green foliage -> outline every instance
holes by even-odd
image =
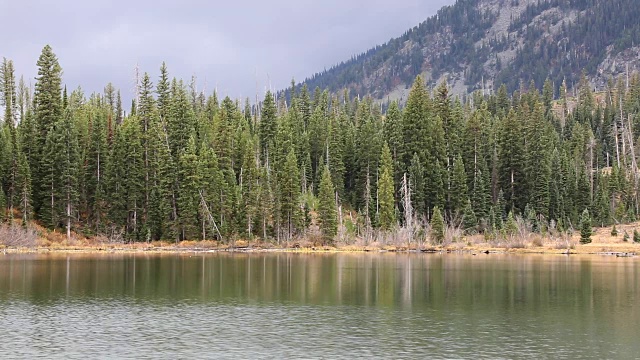
[[[445,223],[440,209],[436,206],[433,210],[432,218],[430,223],[431,229],[430,235],[433,242],[437,244],[443,244],[445,237]]]
[[[470,200],[467,200],[462,214],[462,223],[464,231],[471,234],[477,230],[478,225],[478,221],[476,216],[471,205]],[[495,224],[491,223],[491,227],[493,228]]]
[[[518,232],[518,225],[513,214],[513,212],[509,212],[506,222],[505,227],[505,232],[509,235],[513,236],[517,234]]]
[[[618,236],[618,231],[616,227],[616,225],[613,225],[610,235],[611,233],[611,236],[616,237]]]
[[[393,162],[390,150],[387,144],[385,142],[382,152],[380,162],[380,177],[378,186],[379,218],[379,225],[382,230],[390,230],[396,225],[395,210],[394,188],[393,173]]]
[[[335,201],[335,191],[331,179],[331,175],[329,169],[325,166],[321,178],[318,199],[319,202],[318,207],[318,213],[320,224],[320,228],[324,236],[328,239],[332,241],[337,233],[337,215]]]
[[[640,232],[639,232],[635,229],[634,228],[633,238],[633,242],[636,243],[640,243]]]
[[[583,244],[588,244],[592,242],[591,237],[593,233],[591,220],[589,212],[586,208],[582,214],[580,220],[580,242]]]
[[[630,78],[630,87],[611,85],[612,97],[598,103],[585,82],[580,87],[581,98],[575,111],[568,108],[559,116],[548,108],[552,90],[548,82],[542,95],[533,87],[511,97],[503,86],[495,96],[474,95],[472,103],[451,99],[447,84],[440,84],[432,95],[421,77],[416,78],[405,107],[393,102],[386,111],[370,97],[351,99],[347,91],[341,97],[318,89],[312,99],[304,86],[290,101],[269,93],[259,105],[197,94],[193,80],[187,87],[181,80],[170,80],[164,64],[155,89],[148,73],[141,77],[131,114],[124,114],[117,90],[109,83],[103,93],[86,97],[79,88],[63,99],[59,65],[52,50],[46,46],[38,62],[39,71],[33,100],[24,82],[16,88],[11,61],[2,62],[2,95],[5,120],[0,127],[0,207],[8,219],[18,216],[25,225],[33,219],[50,228],[64,228],[88,235],[122,233],[127,241],[218,239],[226,242],[235,238],[278,240],[307,235],[317,224],[327,240],[336,238],[339,222],[351,233],[376,227],[389,231],[406,222],[402,186],[406,173],[413,215],[418,222],[431,219],[433,242],[442,242],[447,222],[462,226],[466,233],[484,232],[491,239],[503,228],[506,235],[517,235],[519,224],[515,219],[523,218],[541,234],[553,222],[559,231],[579,223],[581,210],[588,209],[595,225],[602,226],[635,219],[638,200],[629,159],[616,151],[615,125],[621,111],[625,119],[639,119],[640,77]],[[640,136],[640,123],[632,121],[628,126],[635,137]],[[357,222],[349,222],[350,214],[361,214]],[[343,211],[343,219],[338,219],[338,205]]]

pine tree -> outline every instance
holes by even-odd
[[[17,111],[18,99],[16,90],[14,66],[12,61],[4,58],[0,68],[0,92],[2,96],[0,99],[0,105],[4,106],[4,122],[12,127],[15,127],[15,123],[17,119]]]
[[[300,177],[298,169],[298,161],[292,148],[286,158],[278,184],[280,192],[280,213],[282,220],[288,239],[292,238],[296,231],[301,229],[302,225],[302,216],[300,204],[301,190],[299,181]]]
[[[111,115],[102,111],[97,113],[92,123],[90,136],[91,140],[88,145],[87,154],[87,162],[85,174],[88,194],[87,195],[91,214],[90,215],[91,221],[95,223],[96,230],[100,229],[105,214],[107,197],[105,185],[105,173],[108,156],[108,140],[107,117]]]
[[[47,169],[47,158],[45,150],[48,135],[54,124],[62,118],[61,75],[62,70],[58,62],[58,60],[51,47],[47,44],[43,49],[37,63],[38,69],[38,75],[36,79],[34,98],[34,108],[35,128],[37,132],[35,142],[33,161],[30,165],[33,176],[32,177],[34,193],[38,195],[34,198],[34,207],[37,214],[41,214],[40,209],[47,206],[48,198],[41,196],[48,193],[45,188],[48,184],[45,181],[46,173],[51,169]],[[48,223],[51,224],[52,219],[49,219]]]
[[[178,218],[177,222],[180,229],[180,240],[190,240],[197,239],[199,231],[198,226],[199,222],[200,198],[200,192],[202,188],[202,173],[201,164],[196,151],[195,139],[192,137],[188,142],[186,149],[181,154],[178,161],[179,171],[179,183],[177,195],[178,197]]]
[[[614,224],[611,231],[611,236],[616,237],[618,236],[618,231],[615,224]]]
[[[263,159],[263,162],[266,163],[271,149],[273,145],[272,144],[275,139],[277,130],[276,107],[273,94],[268,90],[262,104],[262,109],[260,121],[260,141]]]
[[[18,144],[16,151],[18,152],[18,170],[16,174],[16,180],[15,187],[17,195],[18,207],[22,216],[22,224],[26,226],[32,217],[32,192],[31,173],[27,159]]]
[[[318,209],[318,213],[320,224],[320,228],[324,236],[331,241],[332,241],[337,233],[337,216],[336,212],[335,199],[334,197],[335,193],[333,185],[331,181],[331,175],[329,169],[325,166],[321,177],[318,201],[319,202]]]
[[[581,234],[580,242],[583,244],[588,244],[592,242],[591,238],[592,234],[592,225],[590,216],[589,212],[586,208],[581,215],[580,222],[580,236]]]
[[[160,69],[160,78],[157,85],[156,89],[158,106],[159,114],[161,119],[166,119],[168,113],[170,98],[170,87],[168,71],[165,62],[163,62]]]
[[[455,159],[453,166],[453,172],[451,180],[450,195],[450,208],[453,214],[458,214],[464,210],[466,211],[465,207],[468,201],[468,194],[466,174],[463,160],[459,154]]]
[[[378,185],[379,218],[379,225],[382,230],[390,230],[396,225],[395,206],[394,192],[393,175],[393,161],[391,153],[386,141],[383,146],[380,162],[380,167],[379,171],[380,177]]]
[[[633,238],[634,243],[640,243],[640,233],[636,230],[638,229],[634,229]]]
[[[167,128],[168,138],[172,154],[175,158],[179,157],[188,145],[191,137],[195,136],[195,130],[196,124],[194,111],[189,101],[188,96],[183,84],[174,80],[171,85],[171,98],[169,102],[169,108],[167,112]]]
[[[512,236],[516,235],[518,231],[518,227],[517,223],[513,214],[513,212],[509,212],[506,222],[505,227],[505,231],[508,235]]]
[[[444,242],[445,234],[445,225],[443,217],[439,207],[436,206],[433,210],[433,213],[430,224],[431,226],[431,233],[430,231],[431,239],[437,244],[441,244]]]
[[[55,171],[60,172],[59,184],[61,192],[60,197],[62,208],[60,212],[63,216],[68,240],[71,236],[71,230],[72,224],[77,217],[79,195],[78,190],[80,181],[79,176],[80,158],[78,140],[78,136],[75,127],[74,120],[68,112],[62,121],[59,131],[57,141],[63,142],[59,148],[62,152],[58,154],[60,160],[56,165]]]
[[[424,79],[419,75],[415,80],[412,88],[409,94],[407,102],[403,114],[403,122],[404,144],[402,152],[404,163],[407,169],[410,165],[414,154],[418,154],[419,159],[424,159],[426,149],[427,129],[428,122],[427,113],[427,93],[424,84]]]
[[[409,171],[410,191],[411,189],[413,207],[414,207],[416,213],[420,215],[426,215],[425,198],[425,193],[424,189],[425,185],[424,178],[424,169],[417,153],[413,157],[410,164]]]
[[[384,137],[386,140],[390,149],[394,163],[393,165],[395,170],[394,179],[394,184],[399,184],[403,174],[408,169],[404,162],[403,155],[403,132],[402,113],[399,108],[397,102],[393,101],[387,111],[384,124]]]
[[[474,233],[477,229],[478,225],[478,221],[476,216],[473,210],[470,200],[467,200],[463,209],[462,216],[462,225],[466,233]],[[495,224],[491,224],[492,227]]]

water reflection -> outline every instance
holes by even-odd
[[[524,358],[634,358],[640,351],[636,328],[640,320],[640,261],[626,258],[545,256],[500,256],[361,254],[309,254],[266,254],[100,255],[0,255],[0,327],[5,335],[0,343],[0,353],[25,358],[143,357],[153,354],[167,358],[217,357],[240,358],[352,358],[356,357],[393,358]]]
[[[148,300],[231,301],[241,303],[279,303],[408,307],[441,307],[453,304],[474,306],[478,301],[506,310],[518,307],[536,308],[572,304],[589,308],[594,306],[595,298],[608,293],[606,300],[609,306],[627,306],[629,297],[634,297],[640,292],[638,283],[640,267],[635,259],[614,259],[598,257],[529,256],[472,256],[371,254],[313,255],[283,253],[279,254],[195,254],[173,255],[13,255],[0,258],[0,300],[16,296],[34,301],[76,298],[130,298]]]

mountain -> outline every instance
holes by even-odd
[[[410,85],[417,75],[422,74],[432,86],[447,79],[452,93],[463,94],[479,90],[492,92],[504,83],[511,92],[533,80],[540,88],[547,78],[553,81],[557,90],[564,80],[569,89],[576,87],[583,70],[595,89],[604,87],[609,79],[640,69],[640,0],[459,0],[453,5],[444,7],[437,14],[400,36],[313,76],[302,82],[312,89],[317,87],[335,92],[348,89],[352,95],[370,95],[376,99],[405,100]]]

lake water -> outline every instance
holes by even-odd
[[[267,254],[95,255],[0,255],[0,358],[60,358],[71,359],[104,358],[227,358],[231,359],[258,358],[533,358],[537,359],[614,358],[640,358],[640,259],[597,256],[509,255],[302,254]]]

